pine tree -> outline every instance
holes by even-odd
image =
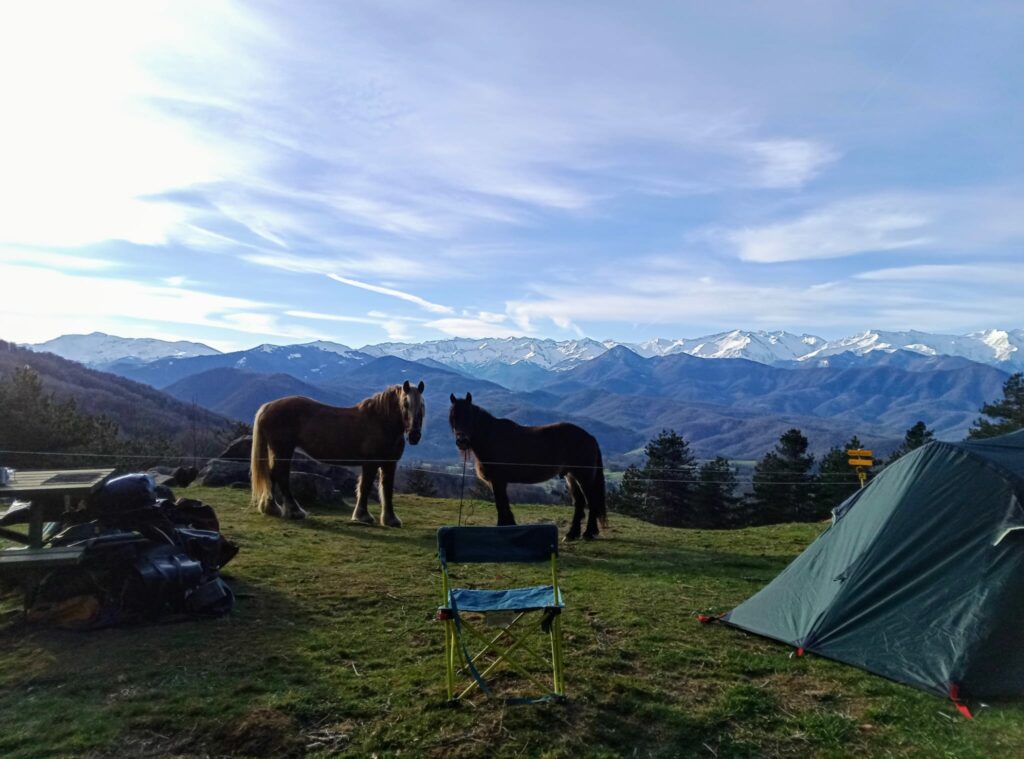
[[[625,471],[621,484],[611,500],[613,509],[658,524],[668,526],[688,526],[694,523],[693,503],[694,485],[696,478],[696,461],[687,442],[673,430],[663,430],[658,436],[649,441],[645,448],[646,460],[642,468],[632,465]]]
[[[859,479],[855,469],[849,465],[847,451],[853,449],[861,449],[863,445],[857,436],[853,436],[843,447],[833,447],[822,458],[819,464],[815,503],[815,511],[812,517],[819,519],[827,517],[833,509],[852,495],[860,488]]]
[[[78,466],[96,464],[94,460],[68,454],[80,453],[109,454],[113,456],[125,449],[124,442],[119,439],[118,426],[110,419],[101,415],[92,415],[79,411],[77,403],[73,398],[62,400],[44,390],[42,380],[37,372],[27,366],[15,369],[10,375],[0,378],[0,450],[20,452],[4,454],[5,464],[16,466]]]
[[[815,457],[807,454],[808,440],[799,429],[793,428],[784,433],[774,451],[769,452],[755,467],[753,478],[753,491],[751,502],[753,517],[758,523],[770,523],[794,521],[806,521],[814,518],[814,479],[811,473]]]
[[[934,437],[934,431],[927,428],[926,424],[922,421],[918,421],[912,426],[906,430],[904,439],[900,446],[895,449],[890,456],[886,464],[892,463],[904,455],[932,441]]]
[[[626,469],[618,486],[610,490],[607,497],[609,508],[616,512],[643,519],[648,519],[649,515],[645,511],[646,484],[643,472],[637,465],[631,464]]]
[[[693,524],[694,518],[692,502],[696,477],[696,460],[689,448],[689,444],[673,430],[664,430],[648,443],[645,449],[647,460],[645,475],[647,479],[647,509],[651,515],[651,521],[668,526],[687,526]]]
[[[1024,373],[1019,372],[1012,375],[1003,386],[1003,399],[992,403],[985,403],[980,410],[982,414],[998,421],[991,421],[982,417],[976,420],[975,424],[969,431],[968,438],[989,438],[1009,433],[1024,428]]]
[[[694,522],[696,526],[709,527],[723,527],[738,526],[744,517],[738,507],[741,501],[735,494],[738,484],[734,468],[726,458],[720,456],[701,465],[698,471],[698,481],[694,495]]]

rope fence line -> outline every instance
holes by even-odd
[[[110,459],[127,459],[150,460],[169,457],[164,453],[147,455],[136,454],[38,451],[0,450],[0,455],[51,456],[70,458],[75,457],[84,457]],[[375,464],[400,463],[402,459],[323,459],[310,457],[313,461],[324,464],[348,467],[358,467],[364,464]],[[445,475],[462,476],[457,472],[452,472],[441,469],[407,466],[402,469]],[[198,458],[203,461],[217,460],[238,463],[251,463],[251,457],[244,458],[211,456]],[[546,465],[532,463],[483,461],[483,465],[533,467]],[[693,468],[649,467],[641,467],[642,470],[657,472],[691,472]],[[819,478],[828,477],[845,479],[851,477],[856,478],[856,472],[848,472],[821,473],[812,475]],[[572,468],[596,470],[600,469],[606,473],[622,473],[624,469],[573,464]],[[717,482],[713,480],[692,480],[639,478],[645,481],[664,482]],[[809,473],[793,470],[775,470],[772,475],[803,475]],[[194,460],[196,457],[186,454],[182,454],[176,458]],[[457,468],[459,463],[446,463],[442,466]],[[750,482],[750,480],[739,480],[739,482]],[[270,460],[270,456],[260,460]]]

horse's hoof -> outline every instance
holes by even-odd
[[[397,516],[393,516],[382,520],[382,526],[398,528],[402,527],[403,523]]]
[[[563,542],[567,543],[576,541],[580,537],[578,533],[575,534],[571,533],[567,533],[563,538]]]
[[[374,525],[375,521],[371,515],[367,512],[360,514],[353,514],[350,521],[355,523],[359,523],[369,525]]]
[[[288,518],[295,520],[301,520],[306,518],[308,514],[307,511],[301,508],[296,508],[287,514]]]
[[[282,517],[284,513],[283,510],[279,504],[272,502],[259,509],[264,515],[274,517]]]
[[[584,540],[590,541],[596,539],[599,533],[595,532],[591,533],[592,532],[587,532],[583,534]]]

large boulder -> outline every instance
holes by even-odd
[[[302,449],[298,449],[293,453],[292,466],[293,473],[305,473],[318,475],[329,479],[337,490],[344,496],[352,497],[355,493],[357,477],[349,468],[321,463],[307,454]],[[224,460],[236,463],[244,462],[247,473],[251,456],[252,435],[245,435],[240,437],[233,441],[218,455],[218,459]],[[245,480],[249,480],[247,474]]]
[[[220,459],[249,462],[251,457],[252,439],[252,435],[246,435],[236,438],[216,457]]]
[[[249,480],[249,463],[223,459],[211,459],[198,474],[197,481],[199,485],[210,487],[225,487],[237,482],[244,483],[248,486]]]
[[[300,504],[310,505],[315,503],[324,506],[331,506],[344,507],[344,501],[331,480],[326,477],[320,475],[302,472],[293,472],[290,479],[292,494]]]

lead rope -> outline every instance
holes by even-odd
[[[468,452],[463,452],[463,464],[460,488],[460,497],[459,512],[458,525],[462,526],[462,519],[464,496],[466,470],[469,456]]]

